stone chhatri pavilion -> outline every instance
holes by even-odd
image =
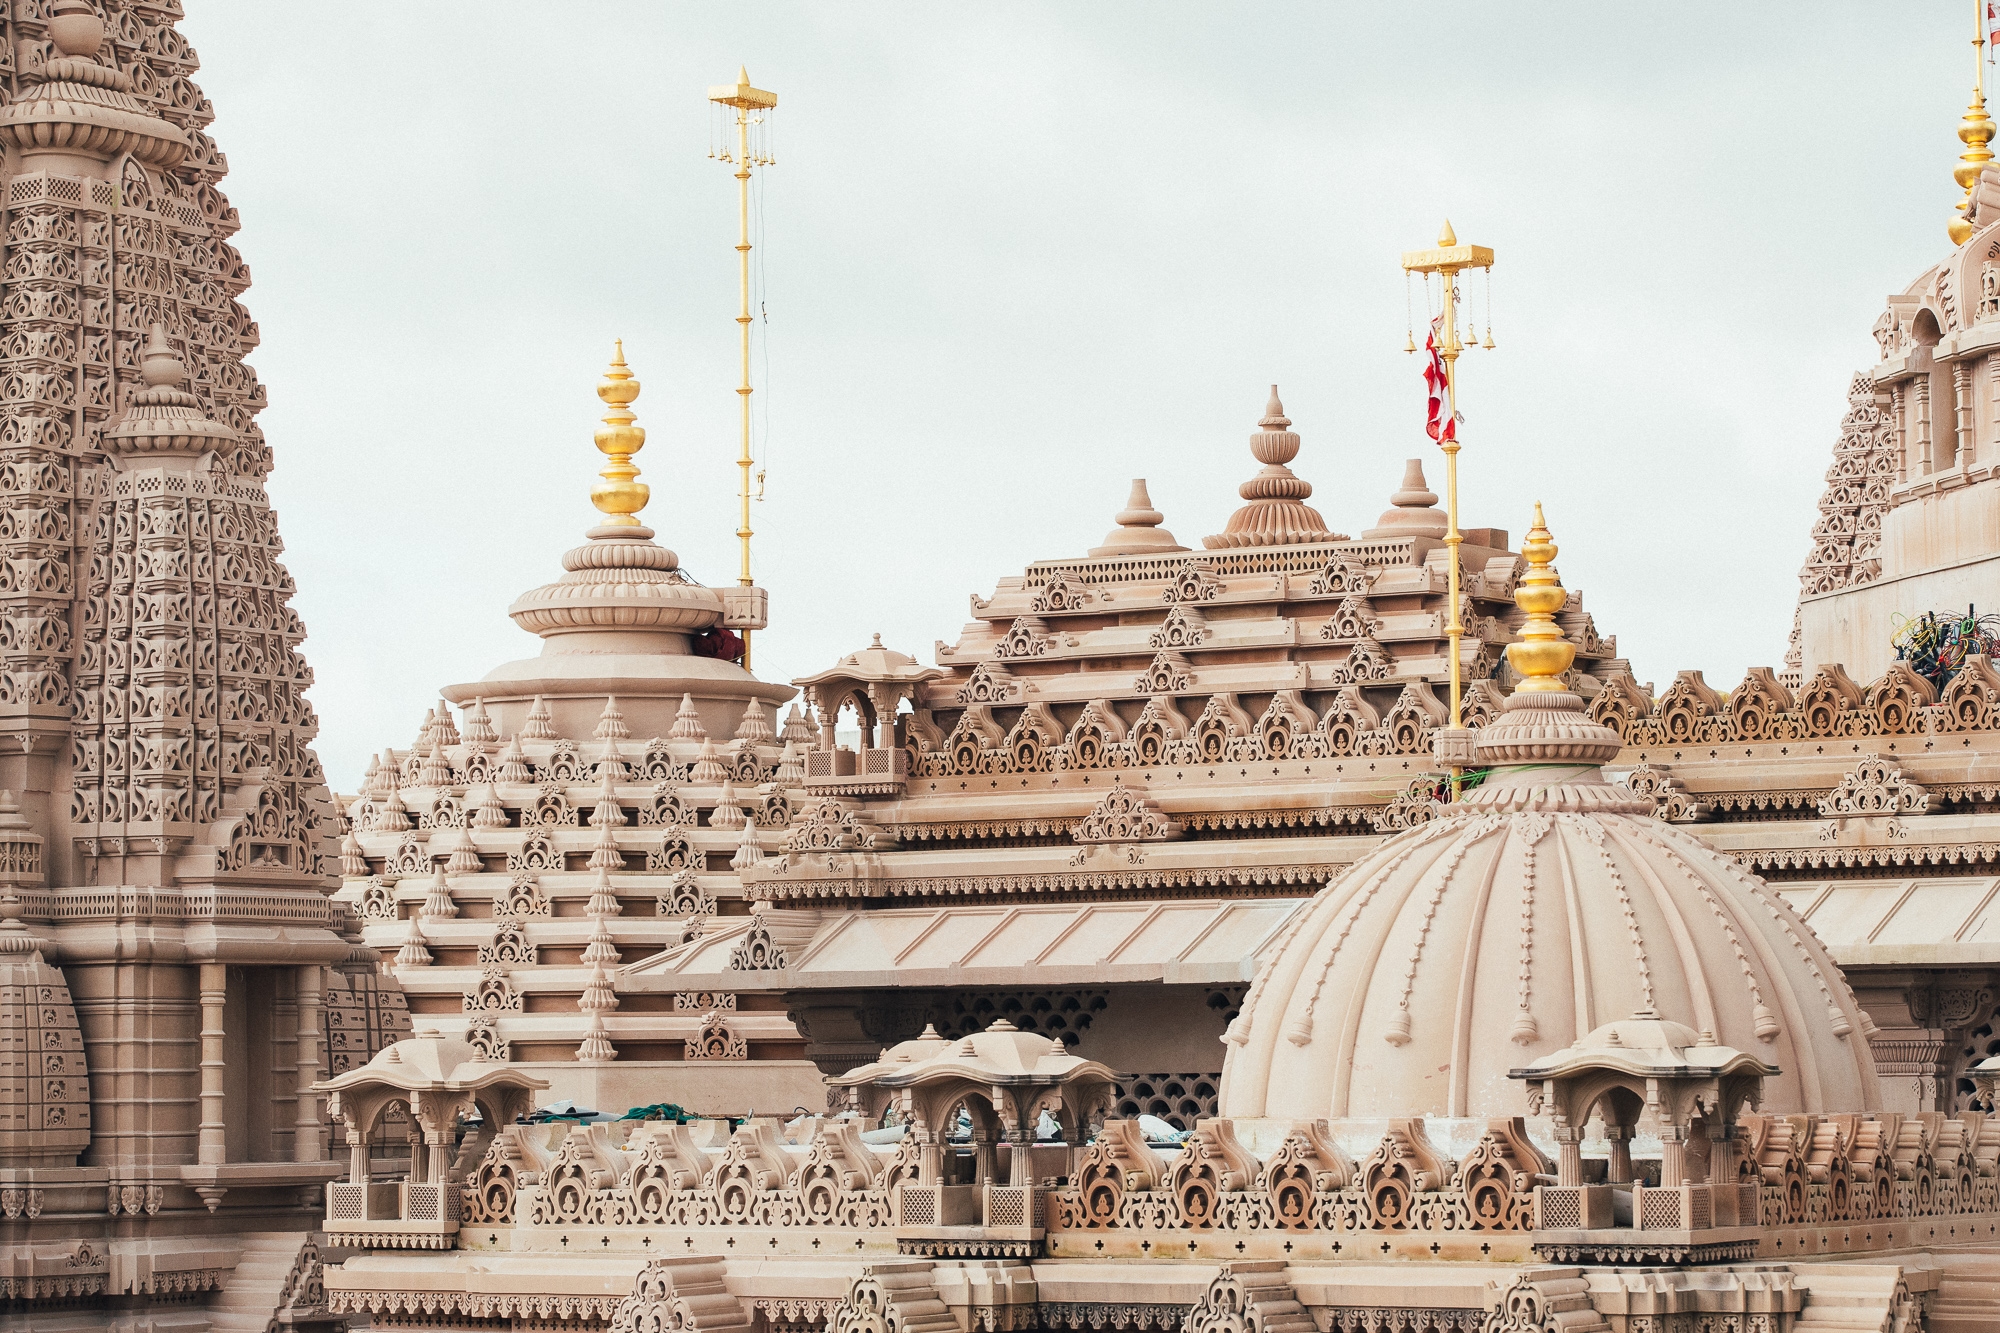
[[[2000,543],[1993,349],[2000,346],[2000,176],[1969,156],[1963,236],[1877,323],[1881,360],[1853,384],[1803,580],[1791,660],[1720,692],[1695,672],[1642,684],[1556,572],[1548,530],[1465,529],[1453,609],[1445,516],[1414,459],[1373,524],[1315,510],[1309,455],[1274,387],[1249,441],[1257,467],[1223,533],[1183,544],[1138,481],[1103,539],[1003,579],[930,666],[877,641],[788,687],[739,666],[736,633],[768,627],[762,589],[704,587],[641,522],[639,384],[619,351],[604,378],[596,525],[510,613],[542,651],[443,691],[412,744],[385,749],[347,797],[326,790],[273,515],[236,228],[176,0],[15,0],[1,15],[3,194],[0,663],[0,1103],[0,1327],[133,1333],[335,1329],[960,1333],[1055,1329],[1212,1333],[1764,1333],[2000,1329],[2000,917],[2000,670],[1976,656],[1941,683],[1888,655],[1889,615],[1977,601]],[[1451,611],[1467,626],[1467,701],[1481,779],[1454,799],[1436,751]],[[677,1101],[697,1117],[528,1121],[528,1109],[566,1099],[613,1114]],[[1993,135],[1976,106],[1969,155]]]

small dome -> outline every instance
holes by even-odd
[[[1483,1119],[1521,1114],[1525,1100],[1507,1074],[1570,1045],[1628,1037],[1620,1022],[1637,1015],[1630,1039],[1685,1048],[1705,1039],[1780,1067],[1764,1084],[1764,1109],[1782,1112],[1868,1111],[1881,1104],[1865,1019],[1834,960],[1804,921],[1768,886],[1695,838],[1650,816],[1650,804],[1605,780],[1599,766],[1619,751],[1618,736],[1591,722],[1560,682],[1575,654],[1550,617],[1564,599],[1550,562],[1556,550],[1538,518],[1522,549],[1531,566],[1515,597],[1529,617],[1509,655],[1524,678],[1499,722],[1480,733],[1477,749],[1491,776],[1440,817],[1389,840],[1334,881],[1297,915],[1260,972],[1229,1035],[1219,1114],[1228,1117],[1367,1119],[1416,1116]]]
[[[838,669],[840,673],[868,681],[901,679],[912,674],[922,675],[926,673],[913,656],[883,645],[880,634],[876,632],[869,646],[848,654],[842,658]]]

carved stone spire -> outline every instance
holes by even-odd
[[[1441,540],[1448,531],[1448,516],[1437,507],[1438,497],[1427,485],[1421,458],[1407,459],[1402,485],[1389,496],[1391,507],[1380,516],[1376,526],[1361,533],[1364,539],[1422,536]]]
[[[1203,538],[1204,546],[1211,549],[1279,545],[1345,540],[1328,529],[1319,513],[1302,502],[1312,494],[1312,486],[1285,466],[1299,453],[1300,441],[1284,411],[1276,385],[1272,386],[1266,411],[1250,441],[1252,454],[1264,465],[1258,473],[1239,487],[1239,494],[1247,503],[1230,517],[1224,533]]]
[[[1185,550],[1166,529],[1159,528],[1165,516],[1151,504],[1145,479],[1133,479],[1125,508],[1114,516],[1116,527],[1108,533],[1102,544],[1088,551],[1089,557],[1098,557],[1131,554],[1150,554]]]

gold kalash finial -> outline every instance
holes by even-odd
[[[1996,126],[1988,115],[1983,97],[1984,47],[1987,33],[1984,24],[1985,6],[1975,2],[1975,86],[1972,99],[1961,119],[1957,134],[1966,147],[1952,176],[1964,191],[1959,209],[1948,225],[1948,233],[1953,245],[1962,245],[1972,235],[1973,225],[1969,217],[1973,190],[1983,169],[1994,157],[1988,146],[1995,136]]]
[[[749,186],[753,167],[771,166],[775,161],[769,122],[778,101],[777,94],[751,86],[746,67],[740,67],[736,84],[709,87],[710,102],[734,110],[735,146],[728,146],[726,135],[721,150],[711,149],[710,156],[736,166],[735,177],[739,185],[739,230],[740,310],[737,319],[740,330],[742,371],[738,391],[741,407],[739,518],[740,567],[739,585],[753,586],[750,556],[751,525],[750,520],[752,454],[751,449],[751,326],[750,285]],[[745,671],[751,667],[750,632],[743,630],[744,653],[741,661]]]
[[[641,383],[632,375],[622,354],[622,339],[616,341],[613,360],[595,390],[608,409],[594,435],[595,445],[608,459],[599,475],[604,479],[591,488],[591,501],[605,516],[601,527],[641,527],[636,515],[649,502],[650,487],[635,480],[641,470],[631,460],[645,443],[645,430],[636,424],[636,415],[629,406],[641,393]]]
[[[1514,595],[1515,604],[1528,615],[1517,641],[1505,649],[1511,663],[1522,678],[1516,687],[1516,693],[1568,692],[1569,686],[1562,678],[1574,662],[1576,647],[1553,618],[1566,604],[1568,596],[1552,563],[1559,550],[1545,524],[1541,503],[1536,503],[1533,524],[1520,549],[1529,567],[1518,583]]]

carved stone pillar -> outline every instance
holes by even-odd
[[[1613,1184],[1630,1184],[1633,1178],[1630,1146],[1631,1130],[1628,1126],[1605,1125],[1605,1136],[1609,1144],[1609,1157],[1607,1175],[1607,1182]]]
[[[1890,417],[1896,445],[1897,466],[1896,481],[1902,483],[1908,479],[1909,472],[1908,431],[1905,417],[1906,399],[1903,385],[1899,382],[1891,387],[1890,398]]]
[[[346,1136],[350,1154],[349,1182],[355,1184],[367,1184],[370,1180],[370,1157],[366,1137],[350,1123]]]
[[[324,968],[316,964],[299,967],[297,975],[298,1013],[296,1097],[296,1123],[294,1137],[294,1159],[302,1162],[319,1161],[326,1157],[324,1130],[319,1112],[319,1096],[308,1089],[322,1077],[321,1029]]]
[[[1558,1185],[1566,1187],[1580,1187],[1583,1183],[1583,1178],[1580,1129],[1558,1123],[1554,1131],[1558,1146]]]
[[[198,1132],[197,1162],[204,1165],[227,1163],[225,1090],[225,1007],[227,995],[227,964],[205,963],[200,965],[201,1045],[201,1119]]]
[[[1933,436],[1932,432],[1930,383],[1928,375],[1918,375],[1914,382],[1915,395],[1913,404],[1919,475],[1929,475],[1933,470]]]
[[[1662,1153],[1660,1184],[1661,1188],[1676,1188],[1685,1183],[1685,1144],[1686,1128],[1678,1125],[1661,1127]]]
[[[1010,1148],[1009,1185],[1017,1188],[1036,1183],[1032,1174],[1032,1152],[1035,1139],[1035,1128],[1031,1125],[1025,1128],[1012,1128],[1007,1135]]]
[[[1974,428],[1971,386],[1971,368],[1969,362],[1961,360],[1952,364],[1954,399],[1954,428],[1952,456],[1947,465],[1967,461],[1972,453],[1971,445]]]

